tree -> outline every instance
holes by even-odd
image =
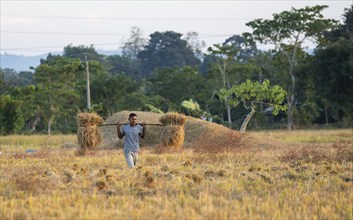
[[[119,105],[121,105],[122,100],[126,100],[128,102],[125,98],[127,96],[131,93],[136,91],[139,85],[130,77],[122,73],[116,74],[108,74],[107,72],[101,71],[92,78],[92,83],[91,87],[92,95],[92,101],[97,105],[102,105],[102,114],[108,116],[113,115],[118,109],[122,110]]]
[[[125,74],[131,77],[136,80],[142,80],[148,73],[142,69],[140,64],[138,60],[134,59],[131,58],[127,56],[114,55],[106,57],[108,62],[109,62],[109,66],[110,66],[108,70],[110,74],[124,73]]]
[[[131,29],[131,35],[129,39],[124,44],[122,47],[122,51],[123,55],[128,57],[132,59],[137,59],[137,56],[139,52],[143,50],[143,48],[147,45],[148,41],[146,38],[143,38],[143,33],[141,29],[135,26],[134,25]]]
[[[48,134],[51,134],[51,126],[55,123],[55,119],[61,115],[66,114],[71,116],[74,122],[74,116],[79,106],[77,106],[79,97],[76,88],[77,79],[81,73],[83,75],[84,69],[79,59],[74,59],[57,56],[49,60],[43,62],[35,69],[34,78],[39,91],[36,97],[36,101],[40,107],[40,112],[47,124],[47,128]],[[72,111],[70,115],[66,113]]]
[[[180,68],[178,67],[160,70],[154,73],[154,75],[148,80],[149,86],[147,90],[147,94],[153,96],[158,95],[165,98],[165,101],[169,104],[167,108],[162,108],[162,110],[167,111],[173,106],[180,106],[182,101],[186,99],[192,98],[193,100],[197,100],[198,96],[202,90],[203,84],[202,76],[198,73],[196,69],[188,66]]]
[[[229,38],[223,43],[223,46],[227,46],[231,48],[232,48],[232,50],[237,52],[234,56],[233,58],[237,60],[240,63],[246,63],[258,53],[257,47],[256,46],[253,42],[249,41],[245,38],[242,36],[238,35],[234,35]]]
[[[78,58],[82,61],[85,61],[86,57],[87,57],[88,60],[94,60],[102,62],[104,59],[104,55],[98,53],[93,46],[93,45],[88,46],[80,45],[76,46],[72,46],[72,44],[69,45],[65,47],[64,46],[63,57],[70,58]]]
[[[9,95],[1,95],[0,98],[0,133],[11,134],[12,134],[20,130],[23,126],[23,119],[21,116],[19,109],[20,105],[19,101],[15,100]]]
[[[255,113],[258,106],[262,105],[266,105],[270,106],[272,110],[272,114],[276,115],[280,110],[286,110],[287,106],[282,104],[286,97],[286,93],[279,85],[270,86],[270,81],[266,80],[261,84],[258,82],[254,82],[247,80],[246,82],[239,85],[234,85],[228,90],[223,88],[219,91],[219,95],[222,100],[226,101],[234,107],[235,107],[242,103],[246,109],[250,109],[250,111],[247,115],[242,124],[240,130],[241,132],[245,132],[247,126],[250,120]]]
[[[245,39],[240,36],[234,35],[233,37],[226,40],[222,45],[218,44],[214,45],[215,49],[210,47],[208,50],[212,55],[216,57],[216,67],[221,76],[222,83],[221,87],[226,89],[230,89],[232,85],[241,81],[240,70],[251,66],[246,66],[248,61],[251,56],[255,53],[256,47],[251,47]],[[224,101],[226,108],[229,127],[233,126],[232,125],[231,108],[230,100],[226,100],[228,99],[227,97]],[[219,88],[215,88],[212,96],[213,97],[215,93]],[[246,65],[240,65],[241,63]],[[230,76],[233,75],[233,77]]]
[[[2,68],[0,68],[0,95],[4,93],[5,93],[5,88],[6,90],[5,83],[5,74]]]
[[[188,45],[194,53],[195,57],[196,57],[201,60],[202,60],[204,56],[203,55],[202,50],[206,45],[204,41],[200,41],[198,38],[198,33],[196,32],[188,32],[184,38],[184,40],[186,40],[188,44]]]
[[[144,70],[150,74],[157,69],[161,69],[171,67],[196,66],[200,66],[200,60],[196,58],[191,48],[187,46],[187,41],[181,39],[182,34],[170,31],[165,32],[156,32],[150,35],[149,43],[145,46],[143,50],[139,52],[137,56],[141,63]]]
[[[345,9],[344,20],[345,22],[336,29],[329,32],[325,35],[329,42],[315,51],[315,55],[311,63],[310,67],[313,79],[316,83],[315,89],[317,99],[323,111],[326,124],[330,121],[340,122],[347,126],[351,126],[353,123],[353,37],[353,4],[350,9]]]
[[[274,45],[276,50],[283,54],[287,58],[288,70],[288,74],[291,80],[291,85],[288,86],[287,91],[288,94],[287,99],[288,108],[287,115],[288,122],[287,127],[290,131],[294,126],[293,113],[295,101],[296,81],[296,67],[298,50],[303,48],[304,43],[308,40],[310,40],[314,43],[319,43],[323,41],[323,33],[337,23],[331,19],[323,19],[321,12],[324,9],[328,6],[317,6],[309,7],[309,6],[302,9],[296,9],[294,8],[290,11],[284,11],[278,14],[274,14],[272,19],[257,19],[246,24],[253,29],[253,33],[244,33],[244,36],[260,43],[269,44]]]

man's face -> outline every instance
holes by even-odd
[[[136,125],[137,123],[137,116],[133,116],[129,118],[130,125]]]

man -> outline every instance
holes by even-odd
[[[121,125],[118,121],[117,124],[117,132],[119,139],[122,139],[125,135],[124,150],[124,154],[129,168],[132,168],[136,166],[138,158],[139,144],[139,137],[144,138],[146,133],[146,125],[143,121],[141,124],[137,124],[137,116],[134,112],[129,115],[128,121],[129,119],[129,124],[124,125],[121,130]]]

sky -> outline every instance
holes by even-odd
[[[319,1],[309,0],[241,0],[213,1],[189,0],[177,1],[167,0],[163,1],[149,0],[144,1],[110,0],[103,1],[89,0],[22,0],[0,0],[0,12],[1,18],[0,25],[0,53],[4,53],[29,56],[44,54],[50,52],[62,52],[63,48],[68,45],[76,46],[81,45],[88,46],[92,45],[98,50],[118,50],[130,36],[132,27],[135,26],[141,29],[144,37],[148,39],[150,34],[157,32],[173,31],[184,35],[189,32],[198,32],[199,40],[205,42],[206,48],[218,43],[223,43],[228,37],[252,30],[245,23],[258,18],[271,19],[273,14],[289,10],[293,7],[298,9],[306,6],[323,5],[330,6],[323,11],[324,17],[342,21],[342,16],[345,8],[349,8],[353,4],[353,0],[323,0]]]

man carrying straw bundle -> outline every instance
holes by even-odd
[[[134,112],[129,115],[128,121],[129,119],[129,124],[124,125],[121,129],[121,125],[118,121],[116,125],[117,127],[117,134],[120,139],[122,139],[125,135],[124,148],[124,154],[129,168],[132,168],[136,166],[138,158],[139,144],[139,137],[144,138],[146,133],[146,125],[143,121],[141,124],[137,124],[137,116]]]

